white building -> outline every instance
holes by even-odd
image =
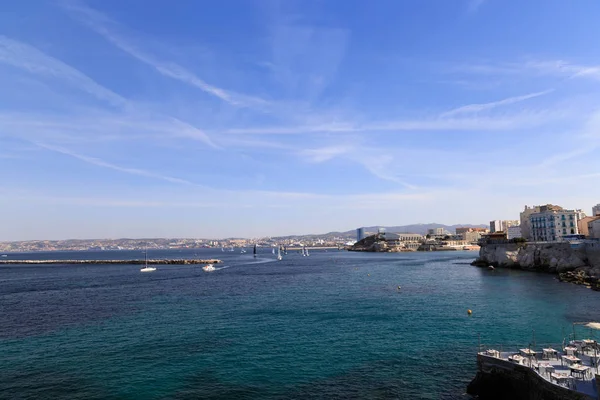
[[[494,221],[490,221],[490,233],[493,233],[498,232],[503,230],[502,225],[502,221],[500,220],[492,220]]]
[[[490,221],[490,233],[493,233],[503,231],[501,232],[506,232],[508,228],[512,226],[516,226],[520,225],[520,221],[516,220],[493,220],[495,221]]]
[[[444,236],[446,233],[444,229],[445,228],[431,228],[433,229],[428,229],[428,234],[432,236]]]
[[[522,237],[521,226],[509,226],[507,230],[507,239],[523,238]]]
[[[550,208],[546,206],[540,206],[540,212],[531,214],[529,217],[531,229],[531,239],[534,241],[560,241],[566,235],[579,234],[577,221],[586,215],[580,210],[570,210],[558,209],[555,207]]]
[[[592,216],[600,216],[600,204],[596,204],[598,205],[592,207]]]

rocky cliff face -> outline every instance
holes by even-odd
[[[553,273],[559,274],[560,280],[587,285],[600,291],[600,248],[591,245],[573,249],[569,243],[560,242],[558,243],[522,243],[488,244],[480,247],[479,257],[472,265],[512,268]]]

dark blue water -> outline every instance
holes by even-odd
[[[198,266],[158,266],[157,272],[144,274],[135,265],[0,265],[0,398],[15,399],[295,399],[300,398],[333,399],[463,399],[466,386],[475,373],[475,354],[480,336],[482,343],[525,346],[532,342],[532,329],[538,342],[559,343],[575,321],[600,321],[600,293],[556,281],[553,276],[524,272],[480,269],[469,265],[475,252],[376,254],[314,251],[309,258],[292,252],[281,262],[274,261],[275,256],[266,252],[253,259],[252,255],[208,250],[150,251],[150,258],[220,257],[224,268],[208,274]],[[94,259],[143,258],[143,252],[73,252],[19,255],[10,254],[9,258]]]

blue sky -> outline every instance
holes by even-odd
[[[0,240],[130,237],[224,237],[314,233],[351,229],[364,225],[396,225],[414,223],[484,223],[493,219],[516,219],[523,206],[550,202],[587,211],[600,200],[600,55],[598,49],[600,2],[593,0],[481,0],[275,1],[39,0],[3,2],[0,8],[0,203],[1,211]]]

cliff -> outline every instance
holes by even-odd
[[[566,242],[558,242],[554,243],[515,243],[485,244],[481,246],[478,259],[472,263],[477,266],[491,266],[503,268],[510,268],[558,274],[560,280],[579,284],[583,284],[596,290],[600,290],[600,243],[588,243],[575,247]]]

